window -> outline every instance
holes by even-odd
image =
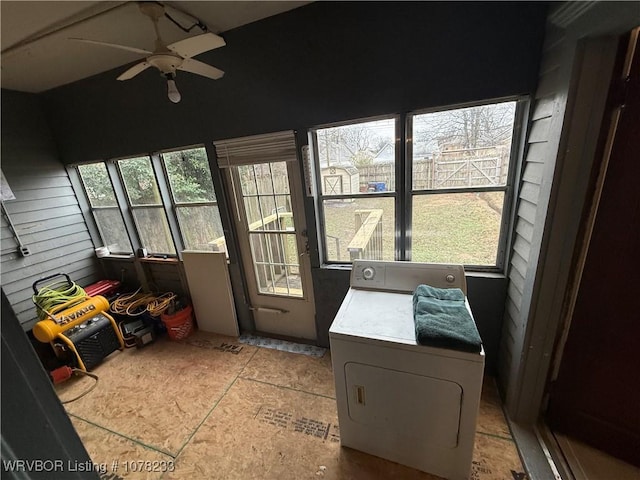
[[[78,171],[97,226],[103,243],[111,253],[120,254],[132,254],[132,248],[127,232],[106,167],[105,163],[94,163],[96,164],[80,165]]]
[[[193,149],[163,153],[161,156],[166,170],[173,201],[185,248],[191,250],[217,250],[226,251],[224,236],[211,174],[206,153],[204,148]]]
[[[320,129],[315,132],[316,155],[323,219],[325,261],[331,262],[350,262],[357,258],[394,260],[395,214],[395,182],[396,148],[395,144],[396,118],[388,118],[374,121]]]
[[[149,253],[175,255],[176,251],[172,238],[159,190],[149,156],[127,159],[117,161],[119,167],[133,217],[135,221],[141,244]]]
[[[101,238],[95,240],[107,245],[111,254],[131,254],[134,249],[145,247],[150,255],[176,256],[182,249],[213,251],[227,251],[210,169],[205,149],[201,147],[161,153],[157,155],[133,157],[112,161],[81,165],[77,168]]]
[[[359,258],[464,264],[468,269],[488,270],[501,268],[503,261],[505,221],[508,217],[507,201],[511,196],[514,131],[521,101],[515,100],[428,112],[416,112],[397,117],[315,129],[311,131],[314,148],[319,217],[324,263],[347,263]],[[405,149],[396,148],[395,138],[400,138],[400,121],[406,122]]]

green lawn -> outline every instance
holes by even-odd
[[[412,229],[412,261],[444,263],[458,263],[478,265],[495,265],[501,219],[502,193],[497,192],[446,194],[420,196],[414,199]],[[349,257],[348,247],[356,232],[355,218],[356,210],[369,209],[383,209],[382,226],[383,260],[393,260],[395,231],[394,226],[394,209],[393,198],[365,198],[348,201],[329,201],[325,203],[325,223],[329,261],[348,261]],[[336,237],[340,242],[337,250]]]

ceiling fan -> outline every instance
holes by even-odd
[[[212,79],[219,79],[225,74],[222,70],[192,58],[197,55],[223,46],[226,44],[223,38],[213,33],[208,32],[181,40],[171,44],[166,45],[161,38],[158,26],[159,19],[165,15],[165,9],[162,4],[155,2],[139,2],[140,11],[152,20],[156,36],[154,51],[106,42],[79,38],[70,38],[72,40],[130,51],[146,55],[145,60],[131,67],[116,78],[120,80],[129,80],[148,68],[153,67],[157,68],[163,77],[167,78],[168,97],[173,103],[177,103],[181,100],[181,96],[176,86],[175,77],[178,70],[192,73]],[[204,27],[200,22],[197,26]]]

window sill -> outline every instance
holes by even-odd
[[[465,276],[468,277],[478,278],[495,279],[505,279],[506,275],[501,272],[494,272],[474,270],[465,270]],[[352,271],[352,264],[321,264],[318,269],[325,270],[348,271]]]
[[[332,270],[347,271],[351,271],[352,269],[352,265],[350,264],[322,264],[318,267],[323,270]]]
[[[150,263],[171,264],[178,264],[179,262],[178,258],[174,257],[163,258],[157,257],[142,257],[144,258],[139,258],[140,261],[144,263]]]
[[[120,254],[122,255],[116,254],[110,254],[102,257],[98,257],[99,260],[127,260],[132,259],[134,258],[133,254]]]
[[[497,279],[505,279],[506,277],[505,273],[499,272],[472,271],[465,270],[465,276],[470,277],[478,278]]]

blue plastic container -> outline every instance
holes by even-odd
[[[368,191],[373,192],[382,192],[387,191],[386,186],[386,182],[368,182]]]

